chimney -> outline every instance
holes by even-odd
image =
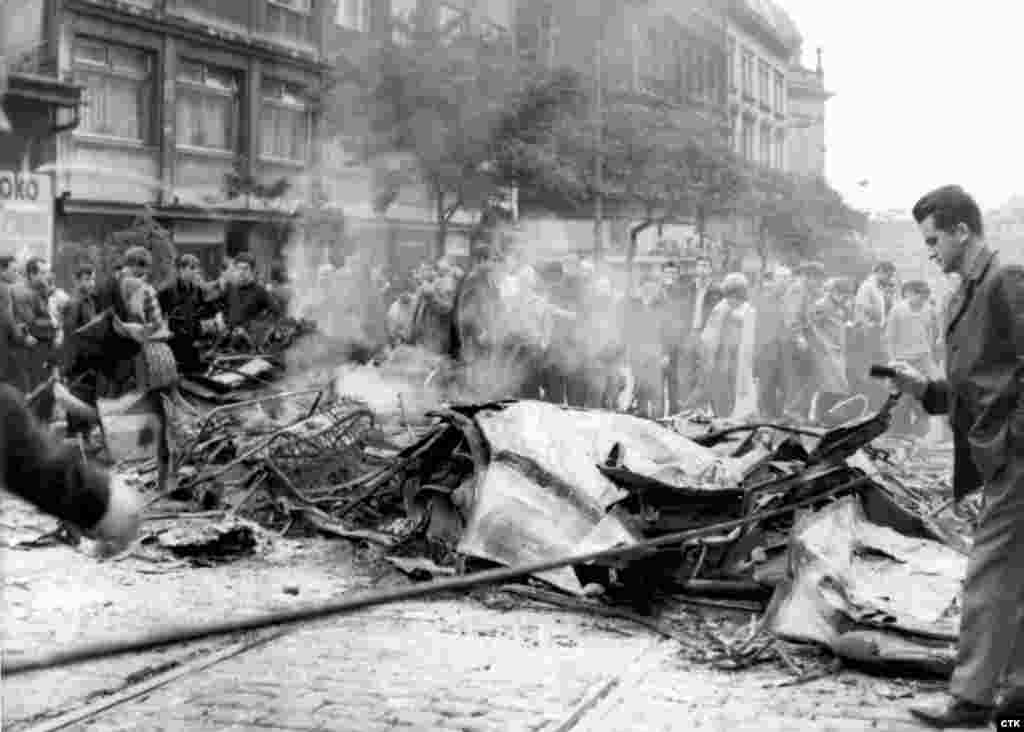
[[[823,77],[823,63],[822,61],[823,49],[819,46],[816,51],[817,59],[817,63],[816,72],[820,79]]]

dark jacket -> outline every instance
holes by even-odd
[[[663,345],[668,352],[682,347],[695,335],[694,323],[697,306],[701,306],[699,317],[699,330],[703,330],[714,307],[721,301],[723,296],[720,288],[714,282],[707,285],[702,303],[697,302],[699,292],[696,278],[686,278],[665,291],[660,318]]]
[[[15,319],[11,286],[5,282],[0,282],[0,383],[9,383],[24,391],[26,387],[19,359],[16,356],[16,350],[24,346],[25,329]]]
[[[12,288],[11,293],[14,316],[16,321],[42,344],[50,344],[55,340],[57,331],[49,310],[47,297],[39,291],[26,284],[21,284]]]
[[[197,341],[201,338],[202,333],[201,322],[215,315],[214,309],[200,286],[176,280],[160,289],[158,296],[159,305],[172,334],[169,345],[182,372],[191,373],[199,370],[202,365]]]
[[[224,313],[225,321],[230,328],[247,327],[253,320],[277,314],[279,310],[278,300],[274,299],[263,285],[255,281],[244,284],[233,284],[228,286],[219,303]]]
[[[98,395],[107,398],[117,398],[134,387],[134,360],[141,350],[140,344],[132,339],[118,334],[111,328],[107,332],[102,345],[104,358],[100,360],[100,380]],[[129,322],[133,320],[123,296],[122,280],[112,279],[101,290],[97,297],[98,307],[109,310],[124,322]]]
[[[1024,266],[1002,265],[995,253],[985,248],[979,254],[963,283],[960,299],[954,301],[946,331],[946,378],[930,382],[921,403],[930,414],[948,414],[954,436],[954,495],[959,500],[994,478],[1011,460],[1024,461]]]
[[[501,298],[492,275],[492,267],[489,263],[475,266],[458,284],[453,301],[450,342],[452,356],[457,359],[472,358],[493,344],[487,338],[493,332]]]
[[[91,367],[90,362],[102,355],[102,350],[76,334],[76,331],[86,325],[97,316],[98,310],[95,297],[78,294],[72,298],[63,315],[62,322],[64,337],[64,368],[68,375],[77,375],[83,370]]]
[[[9,385],[0,385],[0,486],[26,500],[47,513],[89,531],[102,519],[108,508],[110,500],[109,477],[102,471],[85,463],[77,449],[57,444],[36,422],[26,407],[22,396]]]

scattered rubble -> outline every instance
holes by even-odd
[[[517,596],[584,609],[600,607],[646,619],[672,602],[764,616],[741,637],[728,641],[706,626],[702,632],[706,652],[735,669],[775,658],[802,680],[829,672],[830,663],[808,662],[801,648],[824,648],[845,662],[943,676],[951,667],[959,612],[957,596],[975,505],[953,506],[947,482],[949,453],[885,436],[894,399],[881,411],[829,431],[775,424],[720,424],[697,418],[656,422],[610,411],[573,409],[543,402],[519,401],[441,407],[438,368],[399,354],[384,366],[340,370],[329,384],[276,392],[258,382],[274,377],[274,357],[241,358],[185,393],[175,415],[179,484],[173,496],[155,496],[152,520],[177,522],[150,530],[142,544],[195,564],[230,560],[278,537],[315,533],[367,542],[413,580],[460,574],[476,567],[520,564],[583,552],[633,546],[653,537],[750,517],[750,523],[666,549],[545,573],[535,579],[563,594],[530,586]],[[156,468],[150,459],[120,466],[136,484],[145,485]],[[387,388],[398,380],[422,385],[406,393]]]

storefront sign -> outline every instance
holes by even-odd
[[[54,221],[54,201],[51,178],[47,175],[25,174],[9,171],[0,171],[0,254],[16,256],[21,263],[33,256],[51,259]]]

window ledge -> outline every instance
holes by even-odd
[[[238,157],[236,153],[226,150],[188,145],[184,145],[179,143],[176,147],[177,152],[196,157],[203,157],[219,159],[227,161],[233,160]]]
[[[169,14],[200,25],[205,25],[240,36],[246,36],[250,32],[248,27],[224,18],[205,12],[200,9],[180,4],[172,5],[167,9]]]
[[[289,159],[261,155],[259,158],[259,162],[282,167],[288,167],[303,171],[309,164],[305,161],[300,161]]]
[[[73,132],[73,139],[78,142],[93,146],[114,147],[152,153],[156,152],[157,148],[141,141],[132,139],[94,133],[76,131]]]
[[[277,46],[282,47],[305,54],[309,56],[316,56],[318,52],[315,44],[308,40],[293,37],[281,34],[265,31],[256,31],[251,35],[254,39]]]

